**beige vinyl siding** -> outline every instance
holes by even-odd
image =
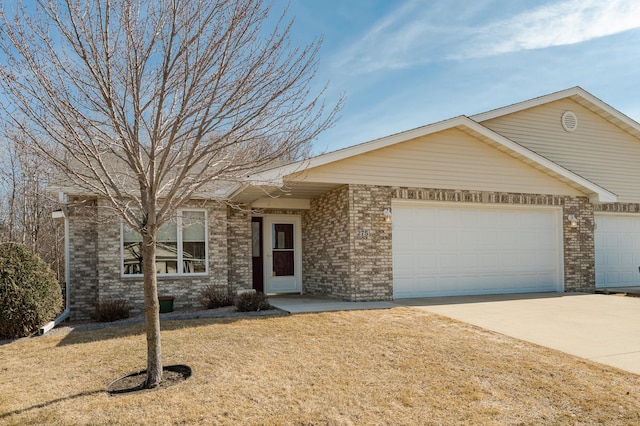
[[[458,129],[451,129],[434,134],[425,136],[322,166],[313,168],[297,175],[293,180],[308,182],[342,183],[452,189],[460,189],[543,194],[564,195],[585,195],[571,187],[509,155],[504,153]]]
[[[640,202],[640,140],[622,130],[601,117],[570,99],[561,100],[483,122],[481,124],[528,148],[602,187],[618,195],[618,202]],[[561,115],[568,110],[574,111],[578,120],[578,128],[573,132],[568,132],[563,129],[561,122]]]

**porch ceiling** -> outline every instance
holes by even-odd
[[[329,191],[343,185],[339,183],[294,182],[290,181],[285,181],[283,187],[265,186],[250,186],[245,188],[234,195],[233,199],[238,202],[245,203],[250,203],[262,198],[270,197],[300,199],[311,199],[316,198]]]

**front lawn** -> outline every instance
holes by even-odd
[[[467,424],[640,424],[640,377],[411,308],[395,308],[390,310],[338,312],[274,317],[187,320],[163,322],[163,351],[165,364],[187,364],[193,368],[194,377],[177,385],[151,392],[109,396],[103,390],[114,378],[145,367],[145,341],[141,325],[26,339],[0,346],[0,424],[254,424],[258,425]]]

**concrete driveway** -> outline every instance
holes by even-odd
[[[598,294],[564,293],[536,293],[534,294],[450,297],[394,300],[395,304],[415,307],[468,323],[513,337],[625,370],[640,375],[640,298]]]

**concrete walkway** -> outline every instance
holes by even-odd
[[[332,311],[353,310],[387,309],[398,306],[392,302],[351,302],[338,300],[326,297],[297,295],[280,295],[269,297],[269,302],[272,306],[290,313],[311,313]]]
[[[617,295],[566,293],[536,293],[511,295],[450,297],[395,300],[397,304],[419,308],[510,336],[628,371],[640,375],[640,298]]]

